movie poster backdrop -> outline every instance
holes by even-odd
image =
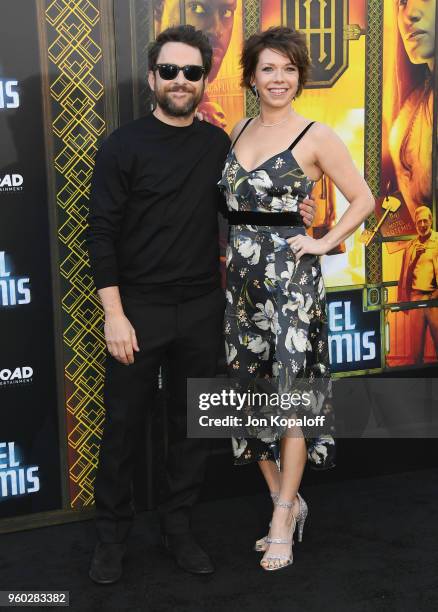
[[[2,3],[2,35],[0,39],[0,336],[0,519],[62,508],[55,362],[48,201],[44,140],[44,125],[37,17],[35,3],[24,0]]]
[[[2,2],[2,22],[9,24],[0,38],[0,364],[0,518],[62,508],[60,446],[67,444],[71,509],[93,506],[93,484],[104,415],[102,395],[104,347],[101,312],[88,265],[85,240],[89,187],[95,154],[102,139],[116,126],[149,111],[153,100],[147,86],[147,44],[168,24],[190,23],[208,33],[214,48],[213,71],[200,109],[207,119],[229,132],[240,118],[258,114],[256,98],[241,88],[239,58],[243,40],[260,29],[284,23],[300,30],[306,35],[313,66],[312,77],[294,108],[304,116],[330,125],[344,141],[376,197],[376,213],[350,237],[321,260],[328,293],[331,362],[335,378],[436,364],[438,340],[437,247],[433,153],[436,0],[401,2],[391,0],[117,0],[113,2],[52,0]],[[318,208],[312,232],[316,238],[326,234],[347,208],[346,199],[327,176],[320,179],[313,192]],[[64,403],[61,407],[68,438],[59,437],[54,341],[64,345]],[[51,274],[54,258],[59,261],[60,306],[63,319],[62,339],[54,337],[53,290]],[[58,237],[49,234],[49,206],[57,208]],[[51,200],[48,195],[49,183],[57,194]],[[57,254],[49,247],[58,238]],[[45,135],[50,151],[44,150]]]
[[[322,259],[322,268],[330,302],[335,299],[332,293],[355,287],[364,293],[361,312],[372,311],[378,359],[373,361],[373,371],[400,366],[412,367],[436,362],[438,346],[438,309],[429,305],[438,299],[438,240],[433,213],[432,140],[434,108],[433,99],[433,81],[435,46],[435,0],[401,3],[394,0],[334,0],[307,2],[303,0],[261,0],[257,2],[236,0],[155,0],[153,4],[153,36],[172,24],[187,23],[201,29],[210,37],[214,50],[213,68],[206,93],[200,107],[206,118],[229,132],[240,118],[257,114],[258,108],[252,93],[240,89],[239,54],[244,38],[258,30],[281,24],[291,26],[305,33],[312,61],[311,79],[293,107],[304,116],[330,125],[345,142],[358,168],[366,177],[376,197],[375,217]],[[313,195],[318,207],[312,231],[314,237],[322,237],[344,213],[349,203],[328,177],[324,176],[315,186]],[[359,359],[354,367],[347,359],[344,364],[332,363],[334,372],[362,374],[369,371],[368,364]],[[348,354],[348,342],[345,337],[343,353]],[[373,53],[378,47],[381,51],[376,62]],[[333,329],[332,342],[340,342]]]

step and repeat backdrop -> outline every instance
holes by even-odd
[[[49,522],[69,512],[93,507],[93,484],[104,415],[102,392],[104,347],[101,312],[90,274],[85,242],[89,188],[95,154],[102,139],[116,127],[149,111],[153,102],[146,84],[148,43],[169,24],[190,23],[208,34],[214,48],[213,68],[201,109],[207,119],[229,132],[240,117],[258,114],[256,98],[240,88],[239,56],[243,40],[260,29],[283,23],[305,32],[313,64],[312,78],[294,108],[307,117],[328,124],[342,137],[376,197],[375,214],[347,240],[323,258],[323,271],[329,294],[330,356],[334,376],[353,376],[417,368],[438,363],[438,235],[436,229],[436,121],[434,73],[436,19],[435,0],[400,2],[392,0],[93,0],[1,0],[0,6],[5,27],[0,45],[0,529],[31,525],[35,514]],[[314,237],[322,237],[344,212],[348,204],[327,176],[313,190],[318,210],[312,230]]]

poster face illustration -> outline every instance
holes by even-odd
[[[244,93],[240,85],[240,75],[239,58],[242,46],[243,36],[242,0],[205,0],[198,2],[191,0],[155,0],[154,7],[154,30],[156,35],[169,26],[185,23],[203,31],[209,37],[213,50],[213,62],[212,69],[209,75],[207,89],[199,109],[207,120],[230,132],[233,127],[245,114],[244,101]]]
[[[170,25],[186,23],[203,30],[209,36],[214,52],[213,67],[206,93],[200,108],[206,119],[230,132],[236,122],[255,108],[252,94],[240,88],[239,58],[243,42],[253,31],[279,25],[286,25],[305,33],[312,63],[311,77],[303,93],[294,103],[294,109],[303,116],[329,125],[345,142],[359,171],[365,175],[367,164],[378,168],[379,177],[374,192],[376,198],[375,221],[364,232],[364,225],[321,260],[326,287],[330,291],[366,287],[371,273],[370,266],[378,266],[378,281],[374,293],[382,296],[377,309],[381,314],[380,339],[385,350],[383,368],[436,361],[438,308],[429,307],[438,302],[438,243],[433,214],[432,143],[434,109],[433,100],[436,0],[385,1],[377,5],[369,0],[334,0],[307,2],[303,0],[262,0],[249,6],[240,0],[154,0],[154,35]],[[311,231],[315,238],[323,237],[349,207],[346,198],[326,175],[315,186],[312,196],[317,204],[317,212]],[[377,31],[381,52],[374,72],[367,72],[367,62],[371,63],[369,45],[374,45]],[[371,263],[366,250],[373,247],[378,254],[376,263]],[[379,145],[373,149],[368,145],[377,133]],[[379,85],[377,97],[370,95],[369,88]],[[336,371],[342,371],[342,365],[336,363]],[[404,303],[402,314],[395,312]]]
[[[382,282],[385,287],[386,303],[391,306],[385,313],[385,338],[387,349],[386,367],[415,366],[436,362],[438,346],[438,308],[428,304],[432,301],[438,306],[438,234],[434,231],[433,204],[433,178],[432,157],[434,102],[433,79],[435,47],[436,0],[414,0],[407,2],[384,2],[383,39],[384,51],[382,65],[384,87],[382,94],[382,112],[381,197],[377,201],[376,214],[381,221],[382,257]],[[398,203],[397,209],[385,214],[385,207],[388,199]]]

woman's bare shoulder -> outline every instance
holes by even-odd
[[[244,117],[235,124],[230,134],[231,143],[232,141],[233,143],[235,139],[238,135],[241,130],[248,121],[251,118],[247,117]]]
[[[333,129],[329,126],[323,123],[318,121],[314,121],[311,129],[315,137],[320,138],[332,137],[336,137],[336,134]]]
[[[335,131],[329,126],[325,124],[318,121],[319,122],[315,122],[311,129],[313,138],[312,137],[313,142],[317,148],[321,148],[322,145],[324,148],[333,146],[338,147],[346,146],[343,141]]]

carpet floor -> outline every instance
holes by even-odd
[[[265,534],[270,502],[266,496],[248,496],[198,504],[195,513],[195,531],[199,540],[211,555],[218,569],[214,575],[199,578],[179,570],[160,544],[157,515],[153,512],[139,513],[131,533],[123,577],[117,585],[99,586],[89,582],[87,572],[95,537],[93,522],[88,521],[1,535],[0,556],[0,590],[70,590],[70,609],[79,612],[135,611],[158,612],[249,612],[261,610],[271,612],[379,611],[392,612],[437,611],[438,604],[438,469],[303,486],[302,493],[309,506],[309,517],[305,527],[303,543],[294,545],[295,558],[293,566],[274,573],[265,572],[258,565],[260,555],[252,551],[253,540]]]

